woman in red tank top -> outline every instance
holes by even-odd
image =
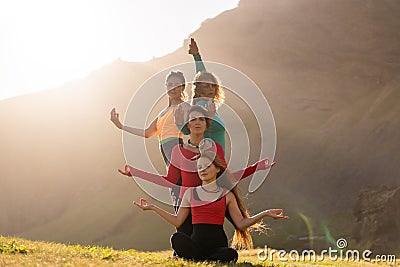
[[[253,216],[249,216],[236,186],[232,186],[235,184],[235,179],[226,171],[225,166],[219,156],[210,151],[202,154],[197,161],[197,167],[199,176],[202,182],[200,186],[191,188],[185,191],[180,208],[176,214],[170,213],[162,209],[142,198],[139,203],[135,202],[133,203],[143,210],[152,210],[169,223],[178,228],[190,214],[192,214],[193,232],[190,236],[180,232],[174,233],[171,238],[171,245],[177,255],[183,258],[194,260],[212,260],[224,262],[237,261],[238,255],[235,249],[228,247],[228,243],[227,238],[223,229],[223,225],[226,209],[228,209],[236,228],[231,247],[250,248],[252,244],[249,228],[255,225],[260,226],[259,222],[265,217],[270,217],[274,219],[286,219],[289,217],[284,215],[282,209],[273,209],[265,210]]]

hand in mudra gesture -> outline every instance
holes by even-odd
[[[136,206],[145,211],[147,210],[151,210],[152,209],[154,205],[148,202],[146,199],[142,198],[141,198],[139,203],[135,201],[132,203]]]

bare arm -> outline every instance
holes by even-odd
[[[227,197],[227,203],[229,212],[234,223],[237,228],[241,230],[249,227],[255,224],[265,217],[270,217],[274,219],[288,219],[289,217],[284,215],[282,209],[273,209],[265,210],[259,213],[248,218],[244,218],[240,211],[235,197],[233,193],[229,192],[226,197]]]
[[[110,113],[111,116],[110,119],[113,122],[116,127],[120,129],[135,135],[147,138],[152,136],[157,133],[157,128],[156,126],[158,118],[155,118],[149,126],[145,129],[141,129],[128,126],[122,124],[119,119],[119,113],[116,112],[115,108],[114,107]]]
[[[157,128],[156,126],[158,118],[155,118],[152,122],[145,130],[132,127],[123,125],[122,131],[123,130],[132,134],[143,137],[148,138],[156,134],[157,132]]]
[[[146,200],[142,198],[138,204],[138,202],[134,202],[135,205],[145,211],[146,210],[151,210],[153,211],[167,222],[176,227],[180,227],[190,213],[190,207],[186,205],[180,207],[177,213],[178,214],[173,214],[166,211],[153,204],[150,203]],[[185,193],[184,198],[185,200],[185,196],[189,193],[189,189]]]

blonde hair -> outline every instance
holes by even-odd
[[[193,82],[192,89],[192,93],[193,97],[192,104],[195,104],[197,98],[201,97],[196,87],[196,83],[201,82],[212,83],[216,90],[216,94],[214,98],[214,100],[222,104],[224,102],[225,96],[224,92],[220,85],[220,81],[218,77],[214,74],[209,72],[198,72],[195,76]]]
[[[200,157],[204,157],[209,159],[216,167],[220,169],[219,173],[217,175],[217,184],[222,187],[227,189],[233,193],[237,202],[239,209],[241,213],[244,218],[249,218],[250,216],[246,207],[241,193],[238,187],[234,183],[235,179],[233,177],[229,172],[226,167],[226,166],[217,154],[212,151],[206,151],[202,153]],[[231,247],[235,249],[249,249],[253,248],[253,243],[250,231],[254,230],[260,232],[264,232],[268,229],[263,222],[257,223],[245,229],[240,230],[236,226],[232,220],[229,214],[228,218],[235,227],[235,232],[231,243]]]

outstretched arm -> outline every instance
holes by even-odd
[[[139,202],[134,202],[134,206],[135,205],[145,211],[148,210],[152,210],[167,222],[171,224],[177,228],[180,227],[190,213],[190,207],[186,205],[180,207],[176,215],[168,212],[155,205],[150,203],[145,199],[141,198]],[[185,193],[185,195],[190,192],[189,191],[188,189]]]
[[[157,119],[156,117],[153,121],[145,130],[127,126],[122,124],[119,119],[119,113],[116,112],[115,108],[113,108],[110,113],[110,120],[113,122],[116,127],[120,129],[135,135],[147,138],[152,136],[157,133],[157,128],[156,126],[158,117]]]
[[[244,218],[239,208],[235,197],[233,193],[229,192],[226,197],[227,197],[227,201],[228,209],[233,221],[235,226],[240,230],[246,229],[247,228],[255,224],[260,221],[265,217],[270,217],[274,219],[288,219],[289,217],[284,215],[284,213],[282,209],[273,209],[265,210],[259,213],[248,218]]]
[[[194,39],[195,38],[191,38],[190,42],[189,47],[188,53],[192,55],[195,61],[196,73],[200,72],[201,71],[206,71],[206,69],[201,57],[199,53],[199,50],[197,44]]]
[[[118,172],[129,177],[130,177],[134,176],[161,186],[171,188],[176,184],[171,182],[166,178],[169,176],[163,176],[148,172],[139,169],[128,165],[125,165],[125,166],[124,170],[118,169]]]
[[[249,176],[253,174],[257,171],[261,170],[265,170],[268,168],[270,168],[275,165],[275,162],[270,162],[269,158],[265,158],[261,160],[252,165],[249,166],[243,169],[236,171],[232,173],[233,176],[237,181],[248,177]]]

